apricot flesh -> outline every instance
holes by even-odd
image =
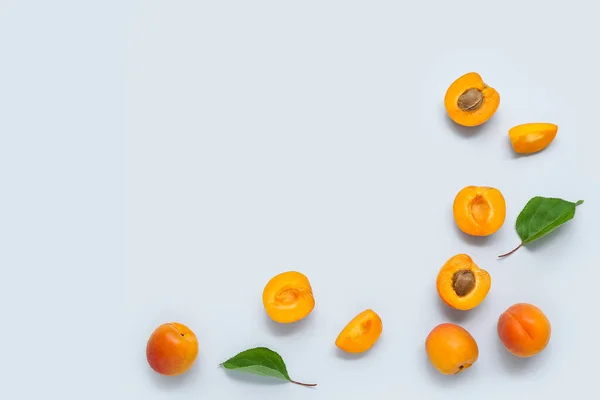
[[[530,154],[538,152],[546,148],[556,137],[558,129],[557,125],[550,123],[528,123],[515,126],[509,130],[509,138],[514,151],[521,154]]]
[[[485,186],[467,186],[459,191],[455,198],[453,205],[453,214],[455,222],[460,230],[466,234],[474,236],[488,236],[498,231],[504,224],[506,217],[506,203],[503,195],[498,189]]]
[[[280,323],[294,323],[306,317],[313,310],[315,303],[312,288],[308,279],[304,274],[294,271],[287,271],[274,276],[267,284],[264,288],[262,298],[264,307],[267,314],[273,321]]]
[[[426,351],[431,364],[441,373],[445,375],[453,375],[464,371],[469,368],[477,361],[479,353],[478,346],[475,340],[467,330],[458,325],[450,323],[444,323],[435,327],[429,334],[426,340]]]
[[[460,310],[469,310],[475,308],[485,299],[491,288],[491,277],[489,273],[476,265],[472,258],[466,254],[457,254],[449,259],[441,268],[438,274],[436,282],[436,287],[438,294],[444,303],[453,308]]]
[[[499,318],[497,328],[498,335],[502,343],[507,350],[515,356],[524,358],[531,357],[543,351],[547,346],[549,342],[551,334],[551,325],[545,314],[537,307],[531,304],[523,303],[518,303],[508,308]]]
[[[174,376],[183,374],[191,368],[197,358],[198,350],[198,341],[196,336],[192,330],[182,323],[173,322],[160,325],[152,333],[147,343],[146,350],[147,361],[153,370],[160,374],[168,376]]]
[[[367,309],[360,313],[349,322],[339,334],[335,342],[336,346],[342,350],[351,353],[361,353],[371,349],[379,338],[382,332],[382,321],[378,314],[371,309]]]

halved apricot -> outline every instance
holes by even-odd
[[[304,318],[313,310],[315,303],[311,285],[308,279],[304,274],[294,271],[288,271],[277,275],[270,280],[264,288],[262,297],[265,310],[271,319],[280,323],[292,323],[300,320]]]
[[[373,310],[367,309],[359,314],[350,321],[340,333],[337,338],[335,343],[337,347],[344,351],[351,353],[361,353],[371,349],[382,333],[382,320]]]
[[[487,236],[492,234],[499,230],[505,222],[506,216],[506,202],[501,192],[495,188],[483,186],[468,186],[459,191],[455,198],[453,206],[453,213],[455,221],[460,230],[467,234],[475,236]]]
[[[528,123],[524,124],[518,125],[509,130],[509,137],[512,146],[515,152],[523,154],[529,154],[541,151],[547,147],[556,137],[558,129],[557,125],[550,123]]]
[[[488,272],[478,267],[469,255],[465,254],[457,254],[448,260],[442,267],[439,272],[437,277],[436,286],[439,296],[448,306],[461,310],[469,310],[478,306],[486,297],[491,287],[491,277]]]
[[[458,124],[469,127],[480,125],[489,120],[495,113],[499,107],[500,97],[497,91],[483,82],[482,78],[478,73],[470,72],[456,79],[448,88],[446,93],[444,102],[445,108],[450,118]]]

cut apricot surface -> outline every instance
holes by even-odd
[[[470,72],[456,79],[449,87],[445,95],[444,104],[449,117],[456,123],[463,126],[471,127],[481,125],[490,119],[498,109],[500,101],[500,97],[497,91],[483,82],[482,78],[478,73]]]
[[[502,313],[498,321],[497,330],[500,340],[509,352],[518,357],[531,357],[539,353],[544,350],[549,342],[551,334],[551,325],[548,319],[542,311],[537,307],[531,304],[523,303],[519,303],[512,306]]]
[[[438,274],[436,284],[437,291],[441,299],[450,307],[461,310],[469,310],[475,308],[485,299],[491,288],[491,277],[488,272],[480,268],[475,264],[470,256],[466,254],[457,254],[451,258],[443,265]]]
[[[351,353],[361,353],[371,349],[382,333],[382,321],[378,314],[371,309],[367,309],[359,314],[350,321],[339,334],[335,343],[337,347],[344,351]]]
[[[546,148],[556,137],[558,129],[557,125],[550,123],[528,123],[515,126],[509,130],[509,138],[514,151],[521,154],[529,154],[538,152]]]
[[[468,235],[477,236],[487,236],[492,234],[499,230],[505,222],[506,216],[506,202],[501,192],[497,189],[491,187],[479,186],[468,186],[459,191],[455,198],[453,206],[453,213],[455,221],[459,229]]]
[[[300,320],[304,318],[313,310],[315,303],[312,288],[308,279],[304,274],[294,271],[288,271],[277,275],[270,280],[264,288],[262,297],[265,310],[271,319],[280,323],[292,323]]]
[[[464,371],[469,368],[477,361],[479,353],[478,346],[475,340],[467,330],[458,325],[450,323],[444,323],[435,327],[429,334],[425,341],[427,355],[433,366],[441,373],[445,375],[453,375]]]

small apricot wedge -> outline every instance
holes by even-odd
[[[287,271],[274,276],[267,284],[264,288],[262,298],[264,307],[269,317],[274,321],[280,323],[291,323],[296,322],[306,317],[313,310],[315,303],[312,288],[308,279],[304,274],[294,271]]]
[[[475,264],[470,256],[466,254],[457,254],[451,258],[443,265],[438,274],[436,284],[437,292],[444,303],[453,308],[460,310],[469,310],[475,308],[485,299],[491,288],[491,277],[488,272],[480,268]]]
[[[499,106],[500,100],[500,96],[496,90],[486,84],[478,73],[470,72],[456,79],[449,87],[445,95],[444,105],[448,115],[454,122],[460,125],[468,127],[472,127],[480,125],[488,121],[496,112]]]
[[[458,228],[466,234],[474,236],[488,236],[498,231],[504,224],[506,217],[506,203],[503,195],[498,189],[484,186],[468,186],[459,191],[455,198],[453,205],[453,215]]]
[[[523,303],[519,303],[510,307],[502,313],[498,321],[497,330],[500,339],[505,348],[512,354],[518,357],[525,358],[531,357],[539,353],[545,349],[549,342],[551,334],[551,325],[548,319],[542,311],[537,307],[531,304]]]
[[[558,126],[551,123],[528,123],[515,126],[509,130],[509,138],[514,151],[521,154],[530,154],[538,152],[548,147],[555,138],[558,130]]]
[[[361,353],[371,349],[382,333],[382,321],[378,314],[371,309],[367,309],[362,312],[352,319],[339,334],[335,342],[336,346],[342,350],[349,353]]]
[[[444,323],[437,326],[431,331],[426,339],[425,345],[427,354],[430,361],[436,370],[445,375],[454,375],[464,371],[469,368],[477,361],[479,353],[478,346],[475,340],[469,332],[461,326],[450,323]]]

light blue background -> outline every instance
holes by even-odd
[[[590,1],[467,1],[155,1],[0,1],[0,267],[2,398],[132,399],[456,399],[528,399],[594,393],[600,351],[597,345],[598,227],[600,220],[598,109],[600,87],[596,6]],[[554,326],[550,345],[541,355],[525,361],[510,356],[499,343],[495,329],[499,314],[516,302],[532,302],[544,310]],[[436,273],[447,259],[463,251],[492,274],[492,290],[483,304],[469,313],[456,313],[441,304],[435,290]],[[499,187],[507,199],[508,215],[504,228],[491,238],[477,240],[466,237],[454,225],[450,208],[456,192],[468,184]],[[501,106],[491,121],[478,130],[462,129],[449,122],[442,105],[445,91],[454,78],[474,70],[501,93]],[[195,367],[183,377],[165,378],[152,372],[145,361],[145,342],[157,324],[182,321],[197,333],[201,350]],[[575,219],[556,233],[500,262],[495,257],[519,244],[513,222],[528,199],[537,194],[584,201]],[[304,272],[313,284],[317,306],[309,318],[294,326],[276,326],[265,317],[260,295],[270,277],[291,268]],[[425,356],[424,339],[432,328],[442,322],[457,322],[474,334],[481,356],[473,368],[456,377],[443,377],[432,369]],[[220,370],[216,365],[237,352],[256,345],[266,345],[283,355],[293,379],[320,384],[314,390]],[[333,343],[342,326],[364,308],[374,308],[383,319],[384,333],[374,349],[360,358],[337,353]],[[544,152],[528,157],[514,156],[506,134],[511,125],[545,120],[559,125],[558,139]]]

